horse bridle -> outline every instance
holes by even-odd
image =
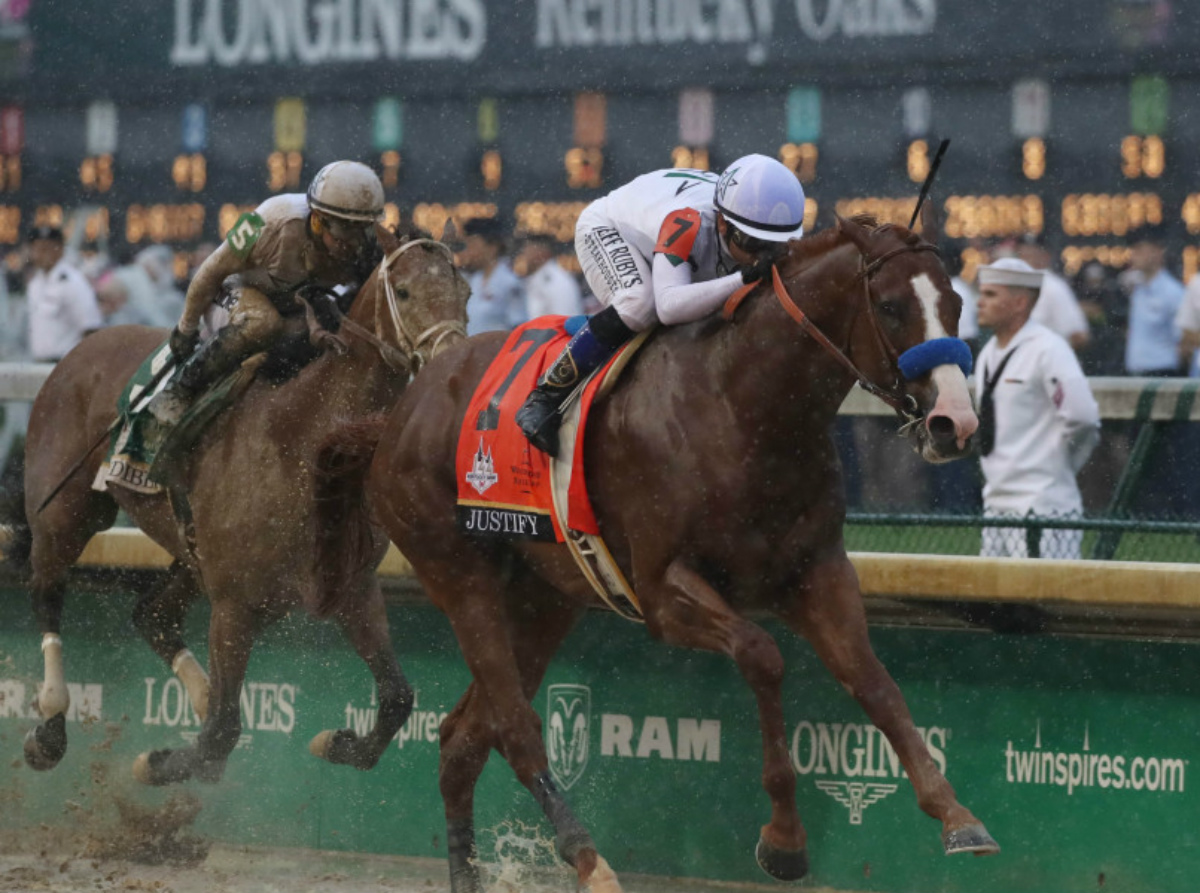
[[[376,301],[373,332],[347,318],[342,319],[342,327],[375,347],[386,364],[393,369],[415,375],[422,365],[435,354],[444,340],[452,335],[466,336],[465,324],[455,320],[445,320],[435,323],[414,337],[401,318],[396,293],[389,276],[389,267],[402,253],[418,245],[431,246],[443,251],[453,268],[454,264],[453,252],[443,243],[430,239],[412,239],[385,255],[380,265],[379,273],[384,285],[385,301]],[[399,350],[384,340],[384,324],[382,309],[384,302],[399,345]],[[427,357],[423,347],[432,340]]]
[[[902,433],[923,420],[919,405],[914,397],[903,390],[902,386],[885,387],[870,380],[841,349],[836,346],[792,299],[785,287],[777,266],[772,266],[772,285],[774,294],[782,307],[817,343],[854,376],[861,388],[879,398],[906,420],[901,429]],[[883,354],[899,372],[900,356],[887,338],[878,319],[870,293],[870,280],[886,262],[901,254],[919,251],[937,251],[936,247],[928,243],[922,243],[900,246],[867,263],[866,255],[860,254],[859,270],[855,278],[862,281],[868,319],[878,345]],[[741,301],[759,284],[754,283],[733,295],[725,307],[725,314],[728,319]]]

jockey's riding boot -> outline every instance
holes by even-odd
[[[167,387],[151,400],[147,408],[158,421],[167,425],[177,424],[191,404],[205,389],[237,368],[245,357],[243,339],[236,326],[226,326],[212,339],[201,346],[185,363],[178,374]]]
[[[622,321],[614,308],[608,307],[590,318],[574,335],[554,362],[545,372],[516,414],[515,421],[534,446],[551,456],[558,455],[558,432],[561,421],[560,408],[572,391],[589,375],[610,359],[617,350],[633,336],[634,332]]]

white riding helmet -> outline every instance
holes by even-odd
[[[366,165],[351,161],[337,161],[324,166],[314,177],[308,189],[307,198],[310,207],[325,214],[353,221],[372,222],[380,219],[383,215],[385,198],[383,186],[374,171]]]
[[[802,236],[805,205],[805,193],[796,175],[779,161],[760,154],[751,154],[738,159],[728,166],[718,180],[715,195],[715,206],[734,227],[749,236],[769,242],[785,242]]]

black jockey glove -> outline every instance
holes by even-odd
[[[199,330],[189,333],[182,332],[177,326],[172,330],[169,340],[169,348],[172,354],[178,362],[182,363],[192,356],[200,340]]]
[[[317,321],[321,327],[332,333],[337,333],[341,325],[341,318],[344,312],[339,304],[338,295],[334,290],[321,285],[312,284],[300,287],[297,292],[297,300],[302,299],[311,309]]]
[[[756,283],[769,276],[773,266],[787,254],[787,243],[781,243],[779,247],[758,255],[752,263],[742,269],[742,280],[746,284]]]

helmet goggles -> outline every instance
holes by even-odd
[[[319,236],[327,232],[331,236],[339,242],[360,242],[365,240],[373,225],[373,221],[348,220],[323,213],[317,210],[313,210],[311,216],[313,233]]]

